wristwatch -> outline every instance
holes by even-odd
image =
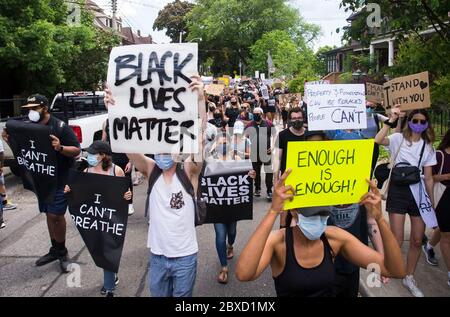
[[[62,152],[64,148],[65,147],[61,145],[60,148],[59,152]]]

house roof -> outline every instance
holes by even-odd
[[[131,27],[122,27],[121,32],[122,37],[126,43],[127,44],[152,44],[152,38],[151,36],[143,37],[133,32]]]

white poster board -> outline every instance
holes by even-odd
[[[261,87],[261,94],[263,98],[263,99],[267,100],[270,99],[270,98],[267,86],[264,83]]]
[[[261,73],[260,75],[260,79],[263,80],[265,80],[266,79],[265,74],[266,73]]]
[[[150,154],[165,153],[198,153],[198,92],[189,90],[190,77],[197,74],[198,54],[198,48],[197,43],[184,43],[182,44],[153,44],[122,46],[113,48],[110,57],[108,71],[108,83],[115,101],[115,105],[110,105],[108,111],[111,145],[114,153],[146,153]]]
[[[259,79],[260,75],[260,72],[259,71],[255,71],[255,78],[258,79]]]
[[[324,85],[305,85],[305,92],[308,102],[307,110],[308,122],[308,129],[312,131],[323,130],[354,129],[366,129],[367,125],[365,103],[365,88],[363,84],[326,84]]]

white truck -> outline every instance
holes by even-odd
[[[107,111],[103,102],[104,95],[104,91],[87,92],[58,93],[54,98],[50,106],[50,111],[53,115],[67,123],[73,130],[81,146],[81,149],[86,149],[95,140],[100,140],[102,136],[102,130],[103,124],[107,118]],[[10,167],[12,174],[19,175],[18,167],[11,150],[9,146],[3,141],[5,150],[4,153],[5,160],[4,165]],[[0,131],[6,126],[6,120],[0,123]],[[24,113],[24,118],[28,115]]]

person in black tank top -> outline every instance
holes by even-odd
[[[257,279],[270,264],[274,279],[275,287],[278,296],[282,297],[307,296],[333,296],[333,289],[335,278],[335,272],[333,264],[333,258],[338,255],[342,255],[350,262],[362,268],[366,268],[370,265],[377,265],[384,277],[403,278],[406,273],[400,249],[396,240],[383,216],[381,206],[381,196],[374,182],[370,182],[370,191],[361,198],[361,202],[366,208],[368,213],[377,221],[382,237],[385,252],[384,256],[380,253],[366,246],[351,234],[340,228],[326,225],[330,207],[313,207],[290,211],[294,218],[298,217],[297,224],[293,227],[271,231],[277,218],[283,211],[284,201],[293,198],[293,188],[285,185],[285,181],[291,171],[289,168],[275,185],[271,208],[258,227],[241,253],[236,266],[236,276],[239,281],[251,281]],[[299,264],[304,263],[311,264],[310,268],[306,268]]]
[[[326,237],[323,233],[321,240],[324,250],[323,259],[319,265],[311,268],[303,268],[295,257],[293,231],[297,229],[294,227],[288,227],[286,230],[286,261],[284,269],[281,274],[274,278],[276,292],[278,297],[329,297],[333,295],[333,288],[335,280],[335,270],[334,270],[332,250]]]

